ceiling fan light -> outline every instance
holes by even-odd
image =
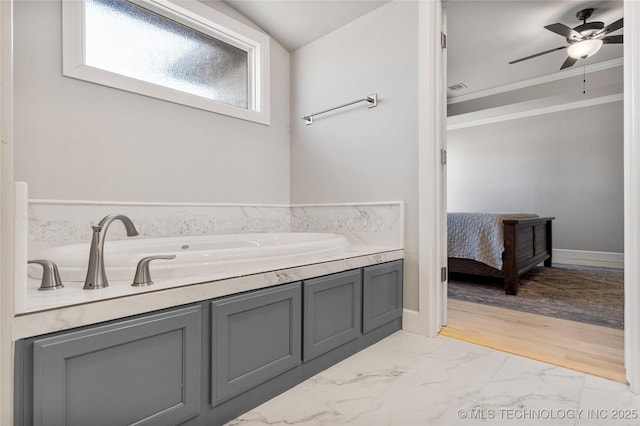
[[[590,39],[586,40],[580,41],[570,45],[567,50],[567,55],[575,59],[584,59],[589,57],[595,54],[602,46],[604,42],[600,39]]]

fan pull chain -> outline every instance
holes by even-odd
[[[586,94],[586,66],[583,66],[583,94]]]

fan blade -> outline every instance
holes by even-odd
[[[568,39],[582,40],[585,37],[583,35],[569,27],[563,24],[559,23],[548,25],[544,27],[550,31],[565,37]]]
[[[602,40],[604,44],[618,44],[623,43],[623,35],[617,35],[613,36],[608,36],[603,38]]]
[[[599,34],[605,34],[616,31],[617,30],[623,27],[623,18],[620,19],[608,25],[599,32]]]
[[[568,57],[567,58],[560,68],[561,70],[572,66],[577,62],[577,60],[576,58]]]
[[[542,52],[532,55],[522,58],[509,62],[509,64],[514,64],[523,61],[533,58],[559,50],[566,49],[565,45],[564,47],[559,47]]]

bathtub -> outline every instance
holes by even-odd
[[[154,280],[176,278],[210,273],[218,271],[260,266],[268,269],[271,264],[282,265],[283,260],[301,264],[322,257],[343,255],[348,244],[347,240],[341,235],[326,233],[259,233],[153,238],[132,238],[105,242],[104,250],[106,275],[110,281],[133,280],[138,261],[144,257],[161,254],[177,256],[172,260],[154,260],[151,264],[151,275]],[[63,282],[84,282],[87,270],[89,253],[89,243],[53,247],[45,250],[38,254],[37,258],[52,260],[57,264]],[[29,277],[40,279],[42,274],[42,268],[35,265],[29,265]]]

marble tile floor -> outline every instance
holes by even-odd
[[[544,426],[567,425],[640,425],[640,397],[634,394],[623,384],[445,337],[430,338],[407,332],[400,331],[317,375],[229,423],[233,426],[283,425],[364,425],[368,426],[457,425],[529,425]]]

